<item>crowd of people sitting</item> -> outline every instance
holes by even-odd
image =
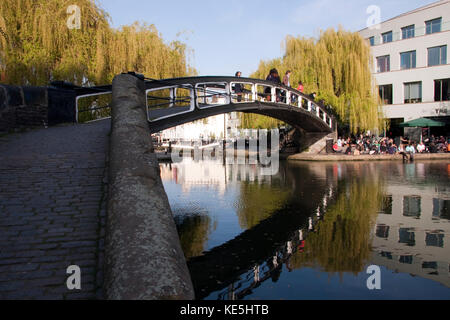
[[[449,139],[442,136],[436,137],[433,135],[424,139],[420,142],[416,142],[402,137],[391,138],[383,137],[378,138],[373,135],[369,136],[358,135],[344,139],[340,137],[333,145],[333,151],[336,153],[340,153],[350,155],[357,155],[366,154],[370,155],[379,154],[389,154],[391,155],[400,154],[411,157],[417,153],[441,153],[450,152],[450,148]]]

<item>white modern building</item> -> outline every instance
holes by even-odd
[[[383,103],[383,110],[386,117],[391,120],[391,126],[395,128],[399,123],[423,117],[447,121],[450,116],[450,91],[449,87],[450,77],[450,60],[448,56],[448,48],[450,44],[450,0],[441,0],[385,21],[376,26],[369,27],[360,31],[361,36],[370,42],[373,56],[373,74],[379,88],[379,93]]]
[[[195,140],[199,139],[212,140],[217,140],[225,138],[229,139],[238,136],[240,130],[238,129],[240,122],[238,114],[235,112],[233,113],[225,114],[214,116],[193,122],[181,125],[162,131],[161,137],[164,139],[175,140]]]

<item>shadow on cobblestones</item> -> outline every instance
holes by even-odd
[[[32,131],[25,133],[8,135],[0,137],[0,299],[102,299],[103,264],[107,182],[106,169],[110,120],[104,120],[93,123],[81,125],[68,125]],[[78,265],[81,269],[81,290],[68,290],[66,284],[67,275],[66,270],[69,265]]]

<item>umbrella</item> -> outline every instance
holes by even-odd
[[[445,123],[443,122],[437,121],[427,118],[420,118],[418,119],[417,119],[402,123],[398,126],[403,127],[441,127],[445,126]]]
[[[423,127],[427,128],[432,127],[440,127],[445,126],[444,122],[437,121],[427,118],[419,118],[417,119],[402,123],[398,126],[403,127]],[[420,141],[422,141],[423,140],[422,131],[421,134]]]

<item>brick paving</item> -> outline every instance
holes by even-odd
[[[87,124],[59,126],[0,137],[0,299],[102,299],[104,236],[106,209],[106,192],[107,188],[106,165],[110,119]],[[66,270],[71,265],[78,265],[81,269],[81,290],[68,290],[66,285],[67,275]]]

